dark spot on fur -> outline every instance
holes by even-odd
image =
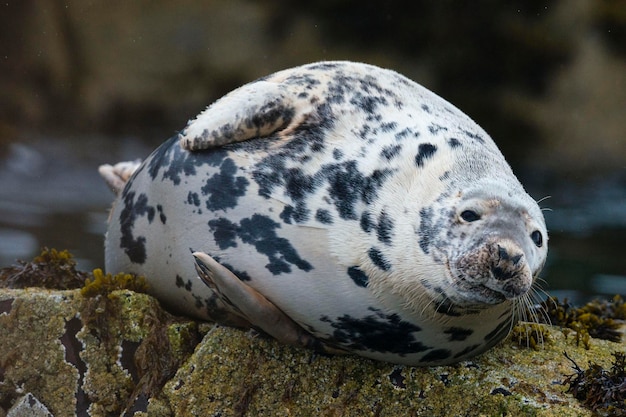
[[[453,149],[461,146],[461,142],[458,139],[454,138],[449,138],[447,141],[450,147],[453,148]]]
[[[407,137],[413,133],[412,129],[408,128],[404,128],[404,129],[396,133],[394,137],[395,137],[396,140],[400,140],[403,139]]]
[[[325,166],[322,170],[328,178],[330,187],[329,194],[341,218],[347,220],[356,220],[355,205],[363,189],[365,179],[357,168],[356,161],[349,161],[340,164]]]
[[[122,198],[123,204],[123,208],[120,213],[120,229],[121,233],[120,246],[129,258],[132,263],[141,264],[145,263],[146,259],[146,250],[145,246],[146,240],[145,236],[134,237],[133,232],[136,220],[140,217],[147,217],[148,222],[152,223],[156,212],[155,208],[149,205],[147,196],[144,194],[140,194],[135,202],[135,191],[127,192],[126,188]]]
[[[483,345],[477,344],[466,346],[463,350],[456,354],[454,356],[455,359],[467,356],[469,354],[477,349]]]
[[[387,133],[397,128],[398,124],[397,122],[389,122],[385,123],[381,123],[380,128],[383,133]]]
[[[213,258],[223,266],[228,269],[241,281],[251,281],[251,278],[247,272],[238,270],[236,269],[231,265],[227,263],[223,263],[219,261],[217,257]]]
[[[326,316],[320,317],[321,321],[330,323],[334,330],[333,335],[334,341],[349,349],[356,350],[367,350],[375,352],[389,352],[402,356],[406,354],[425,351],[430,348],[415,339],[413,333],[421,331],[421,328],[411,323],[401,320],[397,314],[386,315],[379,310],[369,307],[373,314],[358,318],[347,315],[340,316],[332,320]]]
[[[391,246],[394,224],[392,218],[384,211],[382,211],[378,219],[377,232],[377,236],[379,241]]]
[[[367,233],[371,232],[374,228],[375,224],[372,219],[370,213],[366,211],[363,211],[361,217],[360,221],[360,225],[363,231]]]
[[[182,288],[185,287],[185,283],[183,279],[180,275],[177,274],[175,278],[175,284],[178,288]]]
[[[377,196],[379,189],[383,186],[384,182],[390,175],[393,171],[390,169],[377,170],[379,169],[373,171],[371,175],[367,177],[365,177],[365,181],[362,193],[362,200],[368,204],[372,203]]]
[[[290,205],[286,205],[282,211],[279,216],[284,222],[288,224],[292,224],[292,221],[297,223],[301,223],[307,221],[309,217],[309,211],[306,207],[303,202],[299,201],[298,202],[295,207]]]
[[[379,249],[373,247],[368,251],[368,255],[372,262],[379,268],[384,271],[388,271],[391,267],[391,265],[388,260],[387,260]]]
[[[278,236],[276,232],[281,226],[265,215],[255,214],[251,218],[243,218],[239,225],[235,224],[224,218],[208,221],[213,232],[216,243],[223,249],[236,246],[235,236],[239,237],[243,242],[254,246],[257,252],[268,257],[269,262],[265,267],[274,274],[287,273],[291,272],[291,265],[294,265],[300,269],[307,272],[313,269],[312,265],[301,258],[287,239]]]
[[[477,133],[473,133],[468,131],[464,131],[465,135],[471,139],[478,142],[482,144],[485,142],[483,136]]]
[[[156,207],[157,211],[159,214],[159,218],[162,224],[166,224],[167,219],[164,213],[163,214],[163,209],[162,205],[158,204]]]
[[[432,158],[438,148],[434,145],[428,143],[424,143],[419,145],[418,149],[418,153],[415,158],[416,163],[418,167],[423,167],[425,160]]]
[[[428,128],[429,131],[433,136],[441,131],[447,131],[448,129],[444,126],[439,125],[435,123],[432,123]]]
[[[201,206],[200,205],[200,199],[198,193],[190,191],[189,192],[187,198],[187,204],[193,205],[197,207]]]
[[[215,166],[219,166],[227,155],[226,151],[222,148],[212,149],[211,151],[195,152],[189,152],[182,150],[179,144],[179,136],[174,136],[165,142],[152,153],[147,160],[148,172],[152,180],[157,180],[158,173],[162,171],[161,180],[169,179],[176,185],[180,184],[182,176],[193,176],[197,174],[196,168],[204,165]]]
[[[421,358],[420,362],[424,363],[433,362],[438,362],[449,358],[452,354],[451,350],[445,349],[434,349],[428,353]]]
[[[277,131],[282,127],[289,124],[295,114],[295,108],[289,107],[283,105],[284,101],[282,98],[277,98],[262,105],[260,108],[256,109],[250,114],[245,122],[247,130],[254,128],[259,131],[266,126],[274,126]],[[218,136],[225,136],[223,133]]]
[[[390,160],[397,156],[400,152],[402,150],[402,146],[398,144],[394,145],[392,145],[384,147],[381,152],[381,156],[385,158],[386,160]]]
[[[224,250],[230,247],[237,247],[237,244],[235,240],[239,227],[234,223],[224,217],[211,220],[208,223],[210,229],[213,233],[214,240],[221,250]]]
[[[377,109],[379,105],[387,106],[387,99],[383,96],[369,95],[365,95],[360,92],[355,92],[350,102],[352,104],[364,111],[365,113],[376,116],[378,114]]]
[[[424,253],[428,254],[429,253],[433,238],[436,234],[436,230],[434,226],[434,209],[431,207],[423,207],[420,211],[420,221],[418,233],[420,247]]]
[[[347,272],[349,276],[355,283],[357,285],[361,287],[367,287],[368,281],[368,277],[361,269],[356,266],[352,266],[348,268]]]
[[[225,210],[228,208],[233,208],[237,206],[238,197],[244,196],[249,182],[246,178],[241,176],[235,177],[237,171],[237,167],[231,158],[225,158],[220,167],[220,173],[216,173],[206,181],[206,183],[201,189],[202,195],[209,196],[206,202],[206,208],[213,211],[220,210]]]
[[[325,209],[321,209],[321,208],[317,210],[315,217],[316,220],[323,224],[332,224],[333,222],[332,214],[327,210]]]
[[[463,341],[472,334],[473,334],[473,330],[471,329],[455,327],[451,327],[447,329],[442,333],[449,335],[448,341]]]

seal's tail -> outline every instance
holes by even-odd
[[[130,161],[120,162],[114,165],[105,164],[98,167],[98,171],[115,195],[118,196],[121,192],[132,175],[141,164],[141,160]]]

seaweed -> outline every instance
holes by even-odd
[[[128,273],[119,273],[114,275],[109,273],[105,274],[100,268],[92,270],[92,279],[88,278],[85,281],[84,285],[81,289],[81,294],[85,297],[94,297],[98,295],[103,295],[111,293],[112,291],[125,289],[141,293],[146,293],[148,286],[144,277]]]
[[[545,326],[535,323],[520,323],[514,327],[511,333],[511,341],[518,346],[530,348],[537,350],[546,342],[550,340],[550,332]]]
[[[590,338],[597,338],[617,342],[621,341],[621,333],[619,329],[626,318],[626,304],[620,295],[615,295],[612,300],[594,300],[581,307],[576,307],[569,303],[566,298],[562,302],[555,297],[548,298],[536,308],[543,310],[542,314],[537,314],[538,317],[546,317],[551,324],[574,330],[577,345],[581,343],[588,349]]]
[[[39,255],[35,257],[29,262],[18,260],[16,265],[0,269],[0,287],[15,289],[31,287],[41,287],[51,289],[58,289],[63,290],[81,288],[89,275],[89,273],[76,270],[76,262],[70,252],[66,250],[59,251],[55,249],[49,249],[45,246]]]
[[[567,376],[562,385],[569,385],[566,392],[570,393],[587,407],[595,412],[612,417],[622,416],[626,415],[626,352],[617,352],[613,353],[614,359],[610,370],[606,370],[598,364],[590,363],[588,369],[584,370],[565,352],[564,354],[569,361],[572,362],[575,373]]]

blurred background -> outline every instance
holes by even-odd
[[[496,141],[531,195],[545,207],[550,236],[550,256],[542,277],[547,291],[581,301],[594,295],[626,294],[626,0],[497,1],[313,1],[296,3],[285,0],[243,1],[4,0],[0,6],[0,267],[31,258],[44,246],[72,250],[84,270],[103,266],[103,241],[108,209],[113,197],[96,172],[99,164],[143,158],[214,100],[242,84],[274,71],[318,60],[348,59],[392,68],[443,96],[476,120]]]

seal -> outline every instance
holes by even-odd
[[[319,62],[275,73],[230,92],[188,123],[184,130],[161,145],[144,162],[102,166],[99,171],[118,196],[111,213],[105,244],[107,272],[132,272],[147,277],[152,293],[167,306],[182,313],[235,326],[258,329],[284,342],[331,352],[348,352],[378,360],[411,365],[437,365],[453,363],[480,354],[505,337],[519,316],[547,256],[547,231],[540,207],[525,191],[490,136],[460,110],[423,87],[396,72],[361,63],[343,62]]]

